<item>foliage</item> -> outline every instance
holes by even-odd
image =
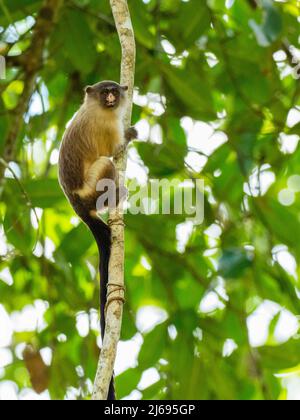
[[[143,340],[136,364],[116,378],[119,398],[127,396],[139,386],[143,372],[155,367],[159,375],[159,381],[140,391],[142,399],[285,399],[286,391],[278,373],[285,372],[292,376],[299,373],[300,336],[278,336],[279,325],[287,311],[295,317],[300,314],[299,255],[300,127],[291,117],[300,115],[299,82],[295,78],[292,46],[298,46],[298,1],[154,0],[129,0],[137,42],[136,104],[134,108],[134,123],[151,128],[145,136],[149,143],[137,142],[131,151],[131,164],[146,169],[148,181],[154,178],[200,179],[205,181],[205,220],[201,226],[195,226],[186,244],[178,243],[179,231],[189,231],[184,216],[127,215],[126,264],[127,299],[123,325],[123,342],[141,336]],[[57,181],[57,152],[64,128],[80,104],[84,87],[99,80],[119,78],[120,47],[107,0],[65,0],[56,28],[51,33],[43,52],[43,64],[38,73],[34,92],[18,136],[14,163],[9,163],[20,181],[18,184],[7,168],[0,210],[1,222],[0,302],[13,320],[34,308],[45,315],[31,328],[18,329],[15,321],[13,336],[5,348],[12,359],[0,371],[1,381],[14,381],[20,390],[31,386],[37,391],[48,389],[53,400],[72,395],[88,399],[98,359],[98,325],[95,321],[99,291],[96,247],[87,229],[78,222],[60,190]],[[30,47],[34,20],[43,3],[39,0],[2,0],[0,4],[0,53],[7,57],[7,78],[0,83],[0,151],[4,154],[5,140],[27,81],[21,59]],[[260,347],[255,347],[249,337],[249,321],[265,301],[274,303],[277,309],[268,323],[270,332]],[[149,331],[140,331],[136,322],[147,305],[166,311],[160,323]],[[47,367],[42,356],[51,353]],[[40,220],[38,230],[34,207]],[[144,100],[150,92],[152,100]],[[78,328],[81,321],[87,328]]]

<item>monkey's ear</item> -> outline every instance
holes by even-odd
[[[87,94],[91,94],[93,91],[93,87],[91,86],[87,86],[85,89],[85,93]]]
[[[129,87],[126,85],[124,85],[120,87],[125,91],[128,91]]]

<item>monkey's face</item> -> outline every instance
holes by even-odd
[[[110,86],[108,87],[103,87],[100,91],[100,102],[102,107],[105,108],[109,108],[113,109],[118,107],[119,106],[122,94],[121,89],[118,87]]]
[[[96,100],[101,107],[101,108],[109,110],[114,110],[118,108],[125,102],[126,96],[126,92],[129,88],[126,86],[121,86],[115,82],[102,82],[96,85],[87,87],[86,89],[86,93],[89,99]]]

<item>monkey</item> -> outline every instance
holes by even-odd
[[[101,281],[100,286],[101,334],[103,340],[105,329],[105,309],[107,298],[108,270],[111,247],[111,234],[110,227],[97,215],[96,204],[99,194],[96,189],[97,182],[104,179],[114,181],[118,192],[118,175],[114,164],[111,158],[125,150],[130,141],[137,138],[137,131],[133,126],[124,131],[123,119],[126,106],[128,86],[124,86],[112,81],[104,81],[85,88],[84,102],[65,131],[60,148],[58,165],[59,169],[59,182],[68,200],[76,213],[92,232],[98,247],[100,260],[99,268]],[[114,400],[115,396],[113,382],[113,378],[109,390],[108,400]]]

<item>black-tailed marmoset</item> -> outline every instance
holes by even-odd
[[[60,150],[59,163],[59,177],[60,183],[67,197],[78,216],[84,221],[93,234],[97,243],[100,255],[101,297],[101,333],[103,339],[105,328],[105,311],[111,241],[110,228],[96,215],[96,204],[99,194],[95,188],[99,180],[108,179],[118,182],[116,170],[111,158],[117,154],[133,139],[137,137],[137,132],[132,126],[124,133],[123,118],[126,105],[127,87],[111,81],[105,81],[86,88],[84,102],[66,130]],[[114,399],[113,390],[111,386],[108,399]]]

